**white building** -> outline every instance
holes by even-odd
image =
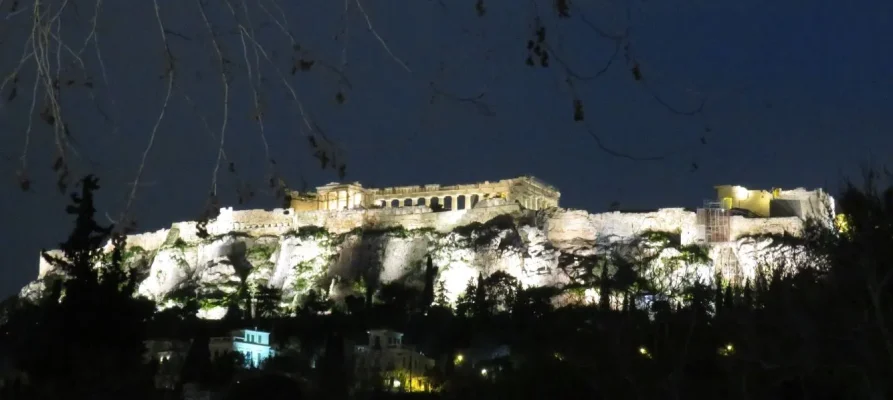
[[[417,391],[425,391],[429,390],[427,375],[429,370],[434,367],[434,360],[415,350],[413,346],[403,345],[403,333],[388,330],[368,330],[369,338],[368,344],[355,346],[355,369],[358,377],[365,380],[383,379],[385,386],[394,390]]]
[[[244,329],[231,332],[231,336],[223,337],[214,337],[210,339],[209,350],[214,358],[218,357],[229,352],[237,352],[243,355],[247,366],[257,368],[267,359],[274,356],[275,352],[270,345],[270,333],[261,331]]]

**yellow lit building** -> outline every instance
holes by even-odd
[[[717,193],[717,199],[722,205],[723,209],[729,210],[734,208],[747,210],[762,217],[769,217],[770,213],[770,205],[771,201],[774,197],[774,193],[778,193],[778,190],[769,191],[763,190],[750,190],[742,186],[732,185],[715,186]]]
[[[368,345],[355,346],[355,372],[359,380],[369,382],[381,378],[385,389],[393,391],[418,392],[431,391],[428,376],[429,370],[434,367],[434,361],[412,347],[403,344],[403,333],[383,329],[369,331],[369,340]]]
[[[784,190],[775,187],[771,191],[763,190],[753,190],[737,185],[723,185],[715,187],[717,194],[717,200],[725,210],[739,209],[748,211],[760,217],[796,217],[805,218],[826,216],[829,211],[833,214],[834,203],[832,198],[821,190],[814,190],[810,191],[803,189]]]

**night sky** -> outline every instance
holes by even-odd
[[[632,1],[630,49],[648,85],[635,81],[621,51],[607,73],[593,80],[568,83],[564,66],[553,58],[549,69],[524,65],[536,11],[530,2],[485,0],[486,15],[478,17],[472,0],[361,1],[373,25],[395,57],[380,44],[352,0],[346,36],[342,1],[283,1],[290,29],[308,58],[321,60],[308,71],[291,75],[292,43],[256,4],[262,4],[280,19],[272,0],[248,3],[254,30],[273,64],[260,57],[266,141],[284,179],[294,188],[318,186],[339,179],[333,170],[322,171],[310,152],[300,112],[276,69],[299,94],[307,114],[340,148],[348,179],[372,187],[434,183],[453,184],[534,175],[560,188],[564,207],[603,211],[614,201],[624,208],[696,206],[713,196],[712,185],[734,183],[756,188],[823,187],[835,192],[843,178],[857,176],[864,163],[889,164],[893,140],[893,102],[892,1]],[[66,116],[80,157],[72,157],[72,176],[93,171],[102,181],[98,210],[103,223],[121,214],[165,94],[163,47],[151,1],[105,2],[97,33],[109,84],[103,78],[92,42],[83,53],[102,115],[84,85],[77,83],[62,92]],[[216,53],[195,1],[159,2],[176,62],[176,86],[147,160],[132,210],[141,231],[154,230],[199,217],[210,191],[218,144],[201,120],[204,116],[214,136],[220,132],[224,96]],[[6,253],[0,268],[0,296],[11,295],[36,276],[39,249],[56,247],[72,227],[51,168],[55,153],[50,129],[35,117],[26,170],[34,183],[30,193],[19,191],[15,178],[28,124],[35,64],[28,62],[20,76],[17,98],[7,103],[9,85],[0,98],[0,168],[7,183],[0,196],[1,239]],[[233,176],[224,164],[218,176],[222,204],[239,208],[273,208],[279,205],[266,188],[267,158],[258,126],[252,119],[252,96],[236,22],[227,8],[209,4],[208,14],[232,71],[229,114],[224,147],[240,178],[256,188],[256,198],[238,206]],[[558,20],[548,1],[538,1],[549,45],[576,75],[591,75],[605,66],[616,48],[581,21],[579,8],[571,9],[571,19]],[[0,1],[0,68],[5,76],[15,66],[31,28],[28,12],[7,18],[7,5]],[[608,32],[622,32],[627,25],[625,1],[576,1],[588,20]],[[78,11],[66,10],[62,31],[76,53],[86,37],[93,4],[80,2]],[[345,36],[347,40],[345,104],[336,104],[340,77],[321,64],[340,67]],[[613,151],[661,160],[637,161],[612,156],[600,150],[585,124]],[[584,104],[585,125],[572,121],[574,93]],[[660,103],[654,96],[678,111],[694,111],[705,98],[703,113],[679,116]],[[66,79],[83,80],[80,70],[62,69]],[[254,73],[255,57],[250,40],[248,58]]]

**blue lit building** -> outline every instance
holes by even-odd
[[[274,356],[275,353],[270,344],[270,333],[261,331],[244,329],[231,332],[231,336],[211,338],[209,345],[211,353],[214,358],[218,357],[229,352],[237,352],[242,354],[245,360],[246,366],[257,368],[267,359]]]

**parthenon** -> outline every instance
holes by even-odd
[[[444,186],[437,184],[380,188],[364,188],[359,182],[347,183],[334,182],[316,188],[316,192],[301,194],[294,192],[290,193],[290,207],[296,211],[384,208],[394,208],[416,206],[425,206],[447,210],[459,210],[472,208],[480,201],[493,198],[500,198],[511,203],[516,203],[528,209],[536,210],[558,206],[560,192],[554,187],[532,176],[521,177],[490,182]]]

